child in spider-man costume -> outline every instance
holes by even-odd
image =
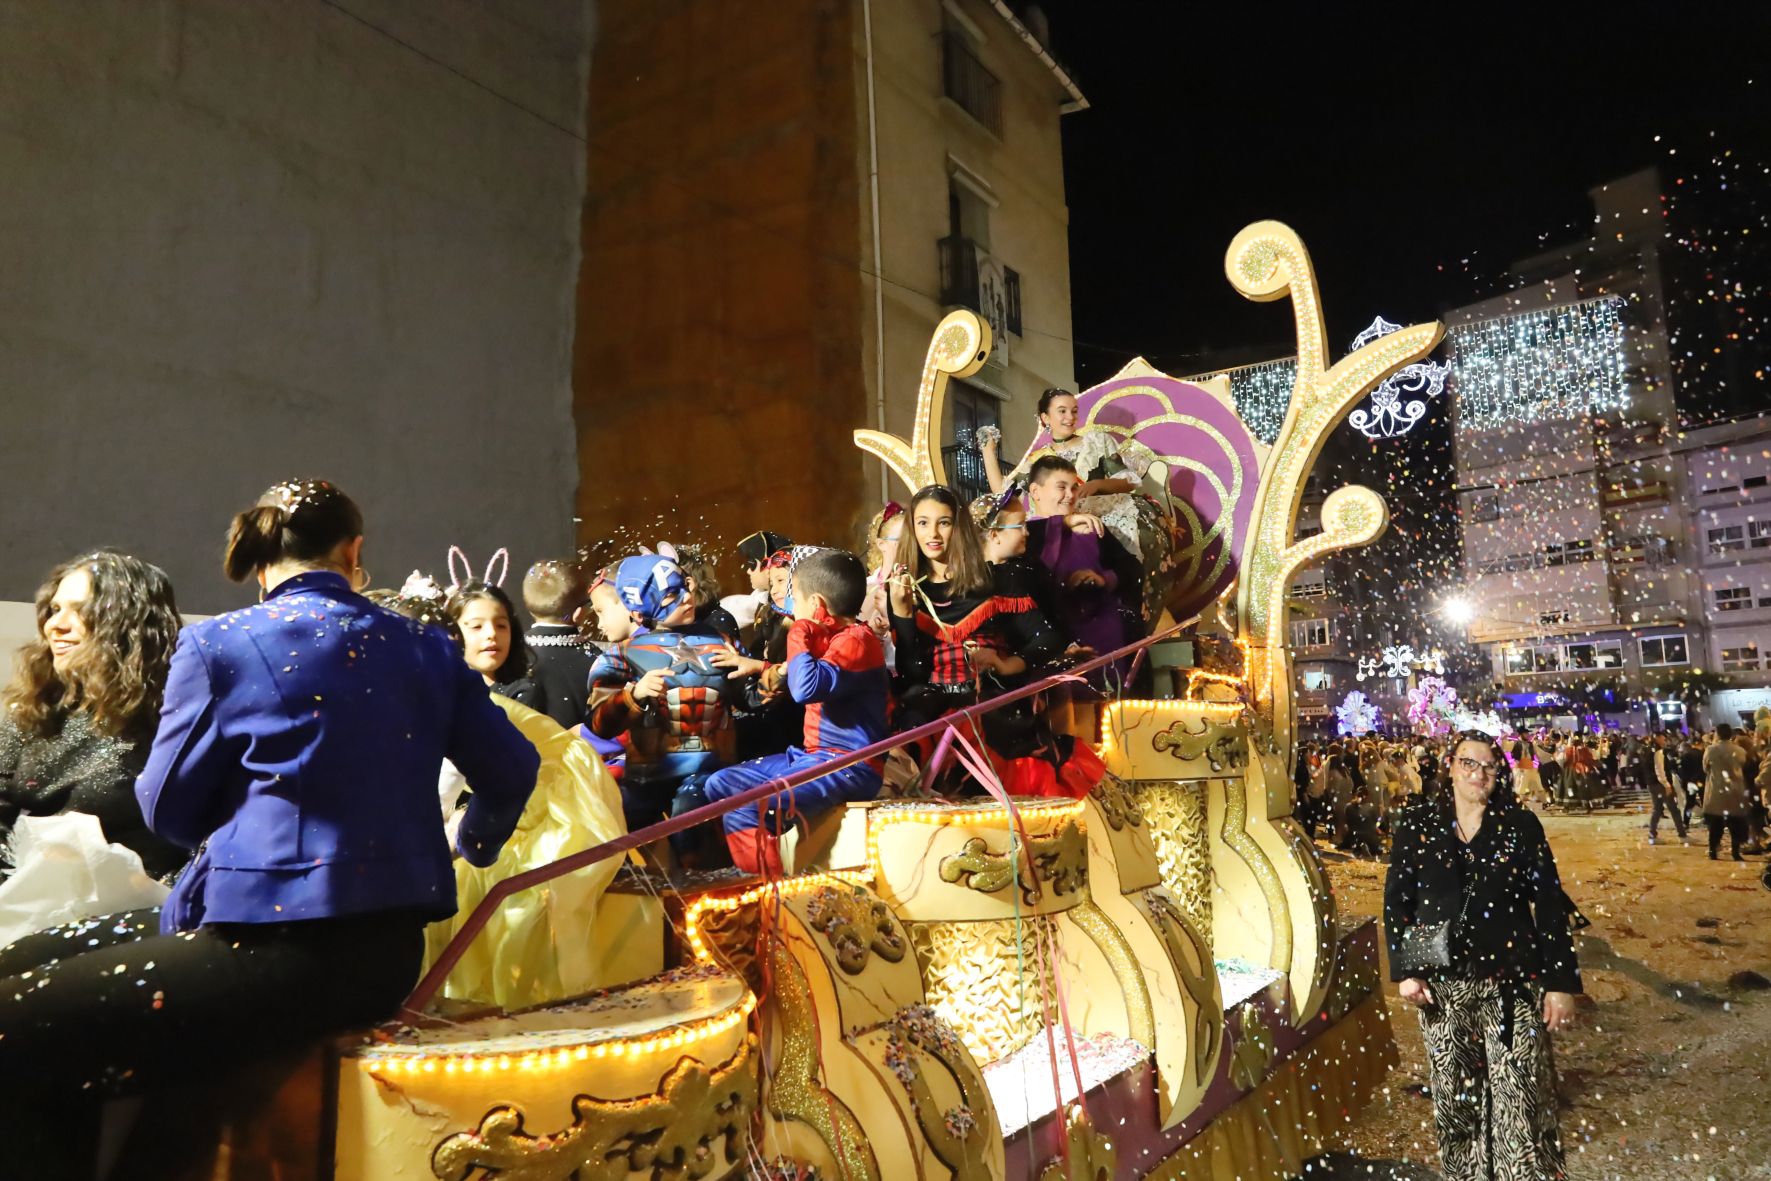
[[[700,804],[700,786],[711,773],[732,761],[735,740],[730,711],[736,686],[710,658],[724,649],[725,641],[716,634],[694,630],[695,605],[679,566],[668,558],[654,554],[625,558],[613,568],[610,580],[635,625],[634,633],[598,658],[590,672],[589,728],[601,739],[621,739],[628,752],[620,787],[629,832]]]
[[[788,633],[783,682],[792,699],[805,706],[803,745],[724,769],[710,776],[703,791],[709,800],[723,799],[871,745],[886,737],[890,686],[883,648],[873,630],[854,620],[866,594],[867,570],[858,558],[841,550],[797,550],[792,567],[788,605],[794,620]],[[737,866],[752,872],[781,873],[779,837],[791,814],[811,814],[850,802],[875,798],[882,784],[880,759],[838,770],[755,804],[736,809],[724,817],[727,845]]]

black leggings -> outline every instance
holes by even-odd
[[[407,912],[263,925],[217,925],[169,936],[159,934],[159,910],[154,908],[85,921],[35,933],[0,951],[0,1143],[37,1147],[43,1176],[61,1176],[50,1162],[62,1146],[40,1133],[59,1123],[76,1096],[113,1097],[187,1079],[256,1058],[301,1048],[324,1036],[389,1018],[416,980],[423,953],[423,919]]]

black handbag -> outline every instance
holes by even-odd
[[[1436,970],[1451,967],[1450,937],[1455,924],[1462,922],[1469,903],[1471,891],[1466,889],[1457,919],[1431,924],[1413,923],[1403,930],[1392,967],[1407,977],[1422,977]]]

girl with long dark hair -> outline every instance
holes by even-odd
[[[20,815],[46,816],[72,812],[97,816],[106,840],[137,852],[148,875],[161,878],[185,863],[186,851],[149,833],[134,795],[134,781],[145,765],[180,624],[171,582],[160,568],[124,553],[98,549],[63,563],[51,571],[35,596],[38,637],[19,652],[15,674],[0,700],[0,845],[6,841]]]
[[[978,700],[981,677],[999,682],[1023,675],[1031,665],[1044,664],[1063,652],[1065,640],[1034,602],[1031,593],[1000,593],[969,510],[950,488],[933,484],[918,491],[909,506],[904,543],[887,586],[900,686],[899,729],[911,728]]]

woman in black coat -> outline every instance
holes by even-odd
[[[1489,735],[1461,734],[1450,755],[1450,792],[1430,793],[1404,811],[1397,825],[1385,887],[1385,920],[1392,979],[1398,981],[1401,999],[1420,1008],[1444,1175],[1450,1181],[1502,1178],[1512,1181],[1546,1181],[1563,1175],[1548,1032],[1569,1025],[1581,985],[1569,929],[1569,907],[1541,822],[1513,798],[1502,753]]]

